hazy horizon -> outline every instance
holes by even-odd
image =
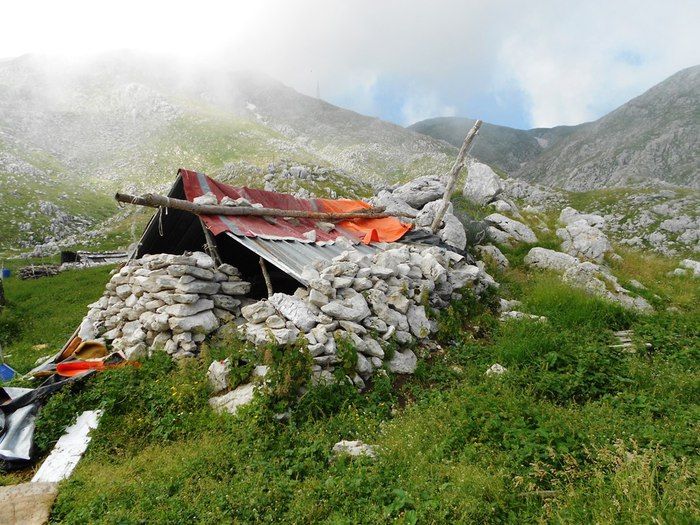
[[[481,2],[446,0],[425,4],[421,2],[322,2],[314,0],[295,2],[224,3],[205,1],[195,6],[181,2],[108,2],[96,4],[82,0],[57,3],[35,1],[4,7],[6,26],[0,45],[0,55],[9,59],[26,54],[47,54],[81,60],[90,55],[116,50],[154,54],[172,59],[228,68],[258,70],[309,96],[317,96],[336,105],[405,126],[430,117],[455,116],[481,119],[496,124],[525,129],[575,124],[596,119],[681,69],[700,63],[700,39],[693,21],[700,18],[700,4],[682,0],[661,5],[651,2],[589,2],[584,5],[563,5],[559,2],[541,2],[536,9],[513,1]]]

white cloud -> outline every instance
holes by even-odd
[[[700,62],[700,34],[695,27],[700,15],[700,2],[686,0],[661,2],[655,0],[567,2],[544,0],[529,3],[513,0],[438,0],[427,2],[420,0],[315,0],[219,1],[67,0],[27,0],[3,4],[3,30],[0,39],[0,58],[27,53],[64,53],[78,56],[113,49],[131,49],[170,54],[199,62],[211,61],[229,68],[257,68],[309,95],[314,95],[319,81],[323,99],[341,101],[352,109],[377,115],[392,100],[378,96],[377,85],[384,79],[407,79],[406,86],[396,85],[395,113],[407,121],[436,113],[468,111],[479,117],[482,108],[466,108],[466,100],[498,100],[499,95],[521,91],[525,95],[532,125],[572,123],[596,117],[678,69]],[[619,59],[625,56],[639,56],[640,64]]]
[[[454,116],[458,113],[455,106],[444,104],[440,101],[438,95],[434,92],[421,92],[411,93],[403,102],[401,109],[401,113],[404,125],[409,125],[428,118],[446,116]]]
[[[620,1],[601,4],[595,2],[559,3],[546,12],[534,11],[522,20],[517,30],[504,39],[499,54],[504,83],[517,83],[528,98],[532,126],[551,126],[561,124],[574,124],[594,119],[681,69],[700,62],[700,40],[695,29],[700,18],[700,4],[691,2],[652,3]]]

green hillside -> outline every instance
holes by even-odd
[[[513,269],[495,274],[505,297],[522,299],[525,310],[548,317],[549,322],[499,322],[487,308],[465,299],[440,313],[439,350],[422,360],[415,375],[408,379],[378,376],[367,394],[342,386],[312,388],[298,400],[284,397],[284,383],[271,384],[274,397],[263,397],[234,416],[212,414],[204,374],[210,360],[240,353],[240,343],[222,340],[211,345],[203,360],[175,364],[161,354],[141,366],[110,371],[52,397],[38,419],[37,446],[47,451],[79,411],[98,408],[106,410],[88,451],[70,480],[62,484],[51,521],[65,523],[216,523],[227,522],[350,523],[521,523],[525,522],[602,523],[690,523],[698,516],[697,470],[698,284],[690,278],[670,280],[664,277],[674,261],[627,252],[614,271],[624,282],[633,276],[648,284],[647,297],[657,296],[658,314],[636,315],[567,287],[551,274],[525,272],[512,250]],[[11,363],[24,372],[37,357],[58,348],[84,313],[84,304],[100,296],[108,267],[81,271],[69,273],[37,281],[6,281],[9,305],[0,316],[0,333]],[[378,458],[334,458],[330,449],[339,439],[359,439],[378,447]],[[609,348],[614,330],[633,329],[638,348],[651,347],[632,354]],[[483,372],[496,361],[509,370],[503,377],[486,377]],[[23,473],[1,476],[0,483],[15,483]],[[275,415],[288,410],[289,420],[279,422]],[[665,311],[666,304],[681,311]]]

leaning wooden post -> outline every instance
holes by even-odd
[[[466,163],[466,158],[471,148],[473,141],[477,134],[482,124],[482,120],[477,120],[467,135],[461,147],[456,160],[448,176],[448,180],[442,203],[434,218],[431,229],[434,234],[438,231],[449,205],[459,173]]]
[[[269,298],[274,293],[273,291],[271,279],[269,274],[265,260],[261,256],[259,259],[259,265],[260,265],[264,280],[266,285],[268,296]]]
[[[214,260],[217,266],[221,265],[222,261],[217,248],[216,243],[213,236],[206,226],[204,222],[201,217],[199,219],[203,230],[207,246],[207,250],[209,254]]]

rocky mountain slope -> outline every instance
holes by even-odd
[[[596,121],[575,126],[564,126],[547,129],[518,130],[501,126],[485,125],[479,142],[474,149],[475,157],[520,178],[577,191],[625,185],[646,180],[658,180],[696,189],[700,188],[700,158],[697,153],[700,141],[700,65],[679,72]],[[469,119],[441,118],[415,123],[410,129],[459,145],[473,121]]]
[[[375,186],[428,173],[442,173],[453,159],[452,146],[373,118],[367,117],[301,94],[261,74],[181,67],[152,57],[136,56],[122,52],[102,55],[85,64],[28,56],[0,62],[0,183],[4,190],[0,194],[0,249],[21,248],[62,238],[112,215],[117,209],[108,196],[116,189],[158,189],[170,183],[178,167],[187,166],[240,183],[262,186],[265,173],[274,171],[280,160],[333,172],[332,190],[352,196]],[[41,211],[35,202],[47,202]]]

